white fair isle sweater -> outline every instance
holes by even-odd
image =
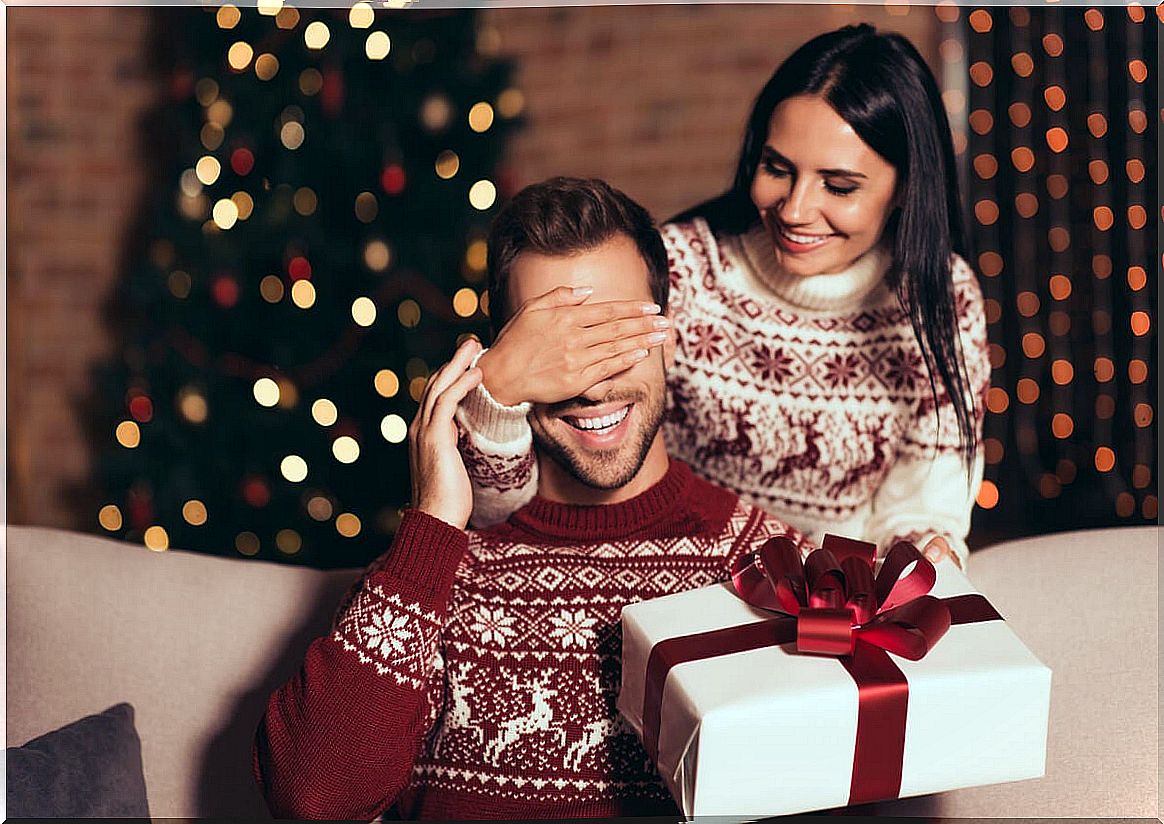
[[[670,310],[680,340],[675,365],[668,375],[669,397],[664,429],[669,451],[706,477],[802,530],[818,545],[826,532],[873,541],[884,551],[902,537],[922,546],[934,535],[945,536],[965,567],[970,516],[984,468],[980,449],[969,476],[958,448],[958,430],[953,408],[938,381],[939,403],[936,409],[922,355],[907,316],[884,280],[891,255],[876,247],[843,272],[804,278],[776,271],[769,237],[761,226],[744,235],[716,238],[703,220],[662,226],[671,274]],[[464,455],[475,493],[474,525],[496,524],[533,497],[537,483],[526,404],[510,407],[497,404],[482,385],[466,398],[458,412]],[[955,258],[953,272],[960,337],[980,432],[990,373],[982,296],[975,274],[963,259]]]

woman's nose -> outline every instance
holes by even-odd
[[[802,178],[792,188],[779,204],[777,212],[782,222],[791,225],[801,225],[810,223],[814,219],[817,206],[814,193]]]

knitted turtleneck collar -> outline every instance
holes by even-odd
[[[603,505],[574,505],[555,502],[537,495],[526,505],[511,515],[510,524],[530,533],[581,542],[621,539],[644,533],[651,533],[675,517],[676,509],[683,506],[694,477],[689,467],[681,461],[672,458],[666,473],[658,483],[636,496],[620,503]]]
[[[757,225],[740,237],[739,242],[746,264],[767,289],[794,306],[815,311],[843,311],[859,308],[868,296],[882,283],[892,261],[892,254],[884,244],[876,245],[847,268],[838,272],[807,276],[794,275],[779,270],[776,265],[771,237],[764,225]]]

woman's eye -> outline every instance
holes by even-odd
[[[768,175],[778,178],[784,178],[789,176],[789,171],[783,167],[775,165],[771,160],[763,160],[763,168]]]
[[[858,187],[844,187],[836,186],[832,184],[826,183],[825,186],[830,193],[839,196],[846,196],[851,194],[856,191]]]

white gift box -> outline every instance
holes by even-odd
[[[759,817],[842,807],[849,805],[858,717],[858,685],[838,658],[798,653],[795,642],[677,664],[667,674],[662,693],[656,766],[684,814]],[[1041,777],[1044,773],[1051,673],[1023,644],[1003,619],[953,625],[921,661],[889,656],[909,681],[899,798],[973,786]],[[642,738],[646,672],[651,649],[662,640],[770,619],[775,614],[748,606],[727,583],[629,605],[622,610],[622,684],[617,708]],[[949,561],[938,565],[937,581],[930,594],[940,598],[976,593],[968,579]]]

